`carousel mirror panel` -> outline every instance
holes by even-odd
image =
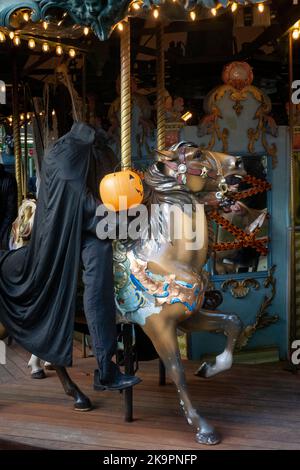
[[[210,222],[213,229],[214,238],[211,257],[211,268],[214,275],[234,274],[266,271],[270,268],[268,258],[269,227],[270,223],[268,207],[268,192],[272,188],[267,179],[268,173],[268,156],[258,156],[250,155],[242,157],[247,176],[238,184],[234,181],[229,181],[229,190],[233,192],[238,191],[237,196],[233,198],[233,203],[230,207],[209,215]]]

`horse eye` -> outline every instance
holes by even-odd
[[[235,166],[238,167],[242,165],[242,160],[243,159],[240,158],[236,159],[236,163]]]

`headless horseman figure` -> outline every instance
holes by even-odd
[[[97,160],[105,150],[100,148],[101,138],[95,141],[95,131],[89,125],[82,123],[75,123],[69,133],[60,138],[45,157],[42,165],[41,182],[34,224],[30,243],[21,249],[5,253],[0,259],[0,321],[12,337],[28,351],[58,367],[70,366],[72,362],[72,347],[75,306],[80,257],[83,263],[84,299],[84,308],[99,368],[95,372],[94,385],[96,389],[118,390],[133,386],[141,380],[136,377],[122,374],[112,359],[116,349],[116,333],[111,241],[97,239],[96,228],[99,219],[96,215],[96,208],[100,203],[93,194],[95,187],[91,185],[91,191],[87,189],[88,174],[95,175],[92,165],[97,165]]]

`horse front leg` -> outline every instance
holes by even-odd
[[[213,445],[220,442],[220,437],[211,425],[207,423],[205,419],[201,417],[197,410],[193,406],[190,399],[187,387],[184,369],[181,359],[178,344],[176,332],[176,321],[166,321],[160,314],[148,317],[146,323],[142,328],[151,340],[165,366],[167,372],[169,376],[173,381],[177,389],[179,395],[180,403],[188,423],[196,428],[197,432],[196,437],[197,442],[208,445]]]
[[[211,364],[204,361],[194,375],[208,378],[231,368],[233,360],[233,353],[236,342],[242,330],[243,324],[237,315],[231,314],[227,314],[215,311],[200,309],[199,312],[194,313],[190,318],[180,323],[179,328],[184,331],[187,332],[203,331],[216,332],[222,331],[227,337],[227,343],[224,351],[216,357],[215,363]]]
[[[74,399],[74,410],[79,411],[89,411],[92,409],[92,405],[89,399],[79,388],[71,379],[64,367],[58,366],[53,365],[53,369],[54,368],[62,384],[65,392],[68,396],[72,396]]]

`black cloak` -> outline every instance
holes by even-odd
[[[26,247],[4,254],[0,260],[0,320],[14,339],[26,349],[37,356],[54,364],[64,366],[70,366],[72,362],[72,347],[76,294],[81,248],[82,232],[86,230],[95,233],[97,221],[96,214],[97,200],[86,190],[86,181],[95,133],[91,127],[83,123],[75,123],[68,134],[59,139],[52,149],[45,157],[42,167],[41,183],[31,241]]]

